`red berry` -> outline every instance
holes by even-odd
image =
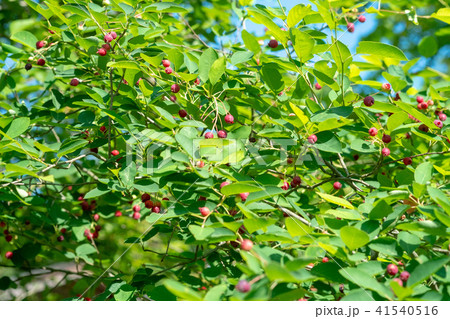
[[[443,125],[442,121],[438,120],[434,120],[434,124],[439,128],[442,128],[443,126]]]
[[[173,71],[174,70],[170,67],[166,67],[165,69],[165,73],[167,74],[171,74]]]
[[[424,98],[420,96],[417,96],[416,99],[417,102],[420,103],[424,102]]]
[[[57,241],[60,242],[64,241],[64,239],[65,239],[63,235],[61,235],[57,237]]]
[[[373,127],[368,130],[370,131],[368,131],[370,136],[376,136],[378,134],[378,130],[374,127]]]
[[[72,86],[76,86],[78,85],[80,81],[76,78],[74,78],[70,81],[70,85]]]
[[[240,280],[236,286],[235,287],[236,290],[240,292],[245,293],[251,290],[251,285],[248,281],[244,280]]]
[[[170,95],[170,102],[171,100],[174,104],[175,103],[177,99],[176,96],[172,95],[171,97]]]
[[[447,117],[446,114],[445,114],[441,112],[439,115],[439,119],[443,122],[446,121]]]
[[[115,217],[119,217],[122,216],[122,212],[119,210],[118,209],[115,213]]]
[[[13,238],[13,236],[11,235],[7,235],[6,234],[5,239],[7,242],[11,242]]]
[[[200,168],[203,168],[205,164],[204,162],[200,160],[201,161],[197,161],[196,166]]]
[[[200,207],[199,210],[202,216],[206,217],[207,216],[210,214],[210,211],[208,207]]]
[[[6,226],[6,223],[3,221],[0,222],[0,227],[2,227],[2,228]]]
[[[383,134],[382,141],[385,143],[390,143],[391,141],[391,136],[389,135]]]
[[[150,209],[154,207],[154,205],[153,201],[149,200],[146,200],[144,204],[146,208]]]
[[[102,48],[106,50],[107,51],[111,50],[111,48],[110,44],[106,43],[102,45]]]
[[[391,85],[388,83],[383,83],[382,86],[382,90],[387,91],[389,91],[391,89]]]
[[[227,137],[227,133],[223,130],[219,130],[217,133],[218,137],[221,138],[225,138]]]
[[[425,132],[426,134],[429,130],[428,126],[424,125],[426,124],[421,124],[418,128],[419,130]]]
[[[385,156],[385,157],[390,155],[390,149],[388,148],[383,148],[382,151],[382,155]]]
[[[108,43],[112,41],[113,39],[112,35],[108,33],[104,36],[104,42]]]
[[[315,88],[316,90],[320,90],[322,87],[319,83],[315,83]]]
[[[37,41],[36,44],[36,48],[39,49],[43,48],[46,44],[46,42],[44,41]]]
[[[400,275],[400,277],[401,281],[406,282],[409,278],[410,277],[410,273],[407,271],[403,271]]]
[[[227,114],[224,119],[226,123],[231,124],[235,123],[234,122],[234,118],[233,115],[229,114]]]
[[[171,91],[174,93],[178,93],[180,90],[180,86],[177,84],[173,84],[171,87]]]
[[[211,132],[206,132],[204,136],[206,138],[204,139],[209,139],[214,138],[214,134]]]
[[[136,220],[139,220],[141,216],[142,215],[138,212],[134,212],[132,218]]]
[[[398,285],[402,287],[403,285],[403,281],[402,280],[398,278],[394,278],[393,281],[398,283]]]
[[[288,190],[290,185],[289,184],[288,182],[284,181],[282,186],[280,187],[284,190]]]
[[[199,85],[201,84],[199,83],[201,83],[199,78],[197,78],[194,82],[194,84]]]
[[[293,186],[291,187],[296,187],[301,184],[301,178],[298,176],[294,176],[291,184]]]
[[[91,208],[88,202],[84,201],[81,203],[81,207],[83,211],[89,211]]]
[[[114,40],[115,39],[117,38],[117,35],[115,31],[111,31],[113,32],[110,32],[110,34]]]
[[[430,106],[434,105],[434,101],[433,100],[429,100],[426,102],[428,106]]]
[[[338,190],[342,188],[342,184],[339,182],[337,181],[333,183],[333,188],[336,190]]]
[[[310,144],[314,144],[316,143],[318,139],[316,135],[312,134],[313,135],[310,135],[307,139]]]
[[[372,96],[366,96],[364,99],[363,104],[364,102],[364,105],[369,107],[373,105],[374,105],[375,100],[374,99]]]
[[[180,109],[178,113],[181,118],[185,118],[187,116],[187,112],[186,111],[182,109],[181,111]]]
[[[108,53],[107,52],[104,48],[100,48],[97,50],[97,54],[99,54],[100,56],[104,56]]]
[[[350,33],[354,32],[355,28],[354,24],[352,23],[348,23],[347,25],[347,29]]]
[[[329,258],[327,257],[323,257],[322,261],[323,263],[327,263],[329,260]]]
[[[98,222],[97,221],[99,220],[100,216],[98,214],[94,214],[93,217],[94,221]]]
[[[420,103],[418,105],[418,109],[421,110],[426,110],[428,108],[428,104],[425,102]]]
[[[118,156],[120,154],[118,150],[113,150],[112,152],[111,150],[111,155],[114,156]]]
[[[227,181],[225,181],[220,184],[220,188],[224,188],[223,187],[228,185],[231,184]]]
[[[13,252],[9,251],[5,253],[5,258],[7,259],[11,259],[13,256]]]
[[[162,61],[162,65],[165,67],[170,67],[171,63],[169,60],[165,59],[163,60]]]
[[[40,66],[44,66],[45,64],[45,60],[41,58],[37,60],[37,64]]]
[[[249,193],[247,192],[245,193],[241,193],[239,194],[242,201],[246,201],[247,197],[248,199]]]
[[[99,130],[104,133],[106,132],[106,127],[105,126],[101,126]]]
[[[67,229],[65,228],[61,228],[60,231],[61,234],[65,234],[67,231]]]
[[[387,273],[392,276],[397,274],[398,272],[398,268],[397,266],[393,264],[389,264],[387,267]]]
[[[245,239],[241,242],[241,246],[240,246],[242,250],[246,251],[250,251],[251,250],[253,246],[253,242],[252,241],[248,239]]]
[[[149,201],[151,197],[150,196],[148,193],[144,193],[141,197],[141,201],[144,202],[148,201],[148,199]]]
[[[405,157],[407,158],[403,158],[403,161],[404,165],[411,165],[412,163],[412,159],[409,157]]]
[[[133,211],[136,212],[140,212],[141,208],[139,205],[134,205],[133,207]]]
[[[273,39],[269,41],[268,45],[269,47],[274,49],[278,47],[278,41]]]
[[[364,23],[366,21],[366,17],[363,15],[362,15],[358,17],[358,21],[362,23]]]

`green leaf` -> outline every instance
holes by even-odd
[[[391,58],[401,60],[408,60],[402,51],[398,48],[394,46],[387,44],[378,42],[368,41],[360,41],[356,51],[358,54],[362,54],[373,55],[378,56],[384,58]]]
[[[236,182],[238,183],[234,183],[224,186],[221,190],[222,194],[228,196],[243,193],[250,193],[260,191],[263,189],[257,185],[240,182]]]
[[[430,57],[434,56],[437,52],[439,48],[438,45],[436,38],[433,36],[426,36],[419,42],[418,49],[420,54],[425,57]]]
[[[90,254],[96,253],[96,249],[90,244],[86,244],[88,243],[78,246],[75,250],[75,252],[77,256],[89,255]]]
[[[419,247],[421,243],[421,241],[419,237],[413,234],[409,233],[405,231],[403,231],[398,234],[397,239],[399,244],[401,248],[409,254],[413,254],[411,253],[415,251],[415,249]]]
[[[212,85],[215,85],[219,80],[224,73],[226,69],[226,58],[227,57],[223,56],[216,60],[215,60],[210,69],[208,75],[210,81]]]
[[[261,51],[261,48],[259,44],[257,39],[251,34],[248,31],[244,30],[243,30],[241,34],[242,38],[247,49],[251,51],[256,54]]]
[[[394,238],[388,237],[381,237],[374,240],[368,245],[370,249],[377,251],[387,256],[399,257],[402,255],[402,251],[398,245],[397,246],[397,242]]]
[[[265,229],[269,226],[276,223],[278,221],[275,219],[265,218],[259,217],[261,218],[255,218],[245,219],[244,221],[244,225],[246,229],[249,233],[252,233],[256,231],[261,229]]]
[[[317,138],[317,142],[312,146],[322,151],[333,153],[341,153],[342,151],[341,143],[340,142],[336,135],[329,131],[323,131],[325,132],[320,132],[316,134]]]
[[[102,184],[98,184],[98,187],[91,190],[86,194],[85,193],[84,199],[96,198],[101,196],[105,194],[110,192],[111,190],[106,187],[106,185]]]
[[[69,140],[64,143],[63,144],[60,149],[58,153],[58,157],[62,157],[63,156],[71,153],[81,148],[82,148],[89,143],[87,140],[81,139],[83,140]]]
[[[345,226],[340,229],[340,236],[342,240],[349,249],[353,251],[354,250],[358,248],[362,247],[368,243],[370,239],[367,233],[354,227],[350,226]]]
[[[221,285],[217,285],[208,290],[203,300],[206,301],[221,301],[223,296],[227,290],[228,289],[227,285],[223,284],[219,284]]]
[[[33,34],[27,31],[20,31],[11,35],[11,40],[18,42],[33,49],[36,49],[36,43],[38,40]]]
[[[345,208],[354,209],[354,206],[349,202],[346,199],[338,197],[332,195],[326,194],[319,192],[317,192],[318,195],[328,202],[345,207]]]
[[[379,219],[381,219],[387,216],[393,212],[392,207],[387,204],[386,201],[381,199],[382,200],[379,200],[371,211],[369,215],[369,218],[374,220]]]
[[[407,287],[413,287],[422,282],[435,273],[444,266],[450,262],[450,257],[443,257],[432,260],[430,260],[424,263],[417,266],[411,273],[410,277],[407,282]]]
[[[286,218],[285,221],[286,227],[289,233],[292,237],[300,236],[304,236],[310,234],[315,230],[309,226],[308,226],[293,218]]]
[[[203,241],[207,239],[210,235],[214,233],[214,229],[210,228],[207,228],[196,225],[189,225],[189,231],[192,233],[196,240]]]
[[[277,40],[284,44],[288,43],[287,42],[287,36],[284,31],[282,31],[280,27],[274,22],[272,20],[264,11],[255,7],[249,7],[248,10],[249,15],[254,17],[250,19],[257,23],[262,24],[267,27]]]
[[[437,12],[432,14],[431,17],[444,22],[448,24],[450,24],[450,8],[440,8]]]
[[[309,4],[306,6],[302,4],[297,4],[299,5],[296,5],[289,11],[287,19],[287,24],[289,28],[291,28],[295,26],[307,15],[312,12],[311,7]]]
[[[188,10],[179,4],[172,2],[157,2],[146,7],[144,11],[147,12],[159,12],[178,13],[184,13],[188,12]]]
[[[406,113],[402,112],[397,112],[399,113],[395,113],[388,117],[387,126],[390,131],[392,131],[401,125],[408,120],[408,116]]]
[[[200,58],[199,63],[199,76],[202,82],[206,82],[209,78],[209,72],[213,64],[218,58],[217,52],[213,49],[209,48],[203,52]]]
[[[425,163],[421,163],[416,169],[414,175],[415,181],[418,183],[423,185],[430,181],[432,177],[433,167],[432,163],[426,162]]]
[[[46,176],[40,176],[38,175],[34,172],[24,167],[14,164],[6,164],[5,167],[5,171],[10,172],[14,172],[19,174],[20,175],[28,175],[50,182],[54,182],[54,178],[52,175]]]
[[[119,171],[119,175],[121,179],[122,182],[126,188],[130,188],[133,186],[134,180],[136,176],[136,164],[133,160],[129,165],[124,167]]]
[[[293,46],[298,58],[303,62],[307,61],[308,59],[312,57],[312,52],[315,44],[315,40],[307,33],[301,31],[297,29],[290,29]]]
[[[380,283],[374,278],[368,274],[356,268],[346,267],[347,268],[339,269],[339,273],[348,280],[355,284],[359,287],[374,291],[386,298],[392,300],[392,294],[390,290],[386,287]]]
[[[27,117],[23,117],[21,118],[17,118],[13,120],[5,134],[12,139],[13,139],[19,136],[26,131],[27,131],[30,125],[30,119]]]
[[[199,301],[201,300],[201,296],[195,291],[188,287],[172,279],[165,279],[163,282],[164,286],[171,292],[176,296],[182,299],[182,300],[195,301]]]
[[[276,64],[272,63],[267,63],[262,66],[262,67],[260,71],[263,80],[272,91],[277,94],[283,90],[284,86],[284,82],[282,76],[279,71],[279,67]]]
[[[417,108],[410,105],[401,101],[395,101],[394,103],[401,109],[409,114],[410,114],[419,120],[426,125],[431,129],[435,128],[436,127],[431,119],[428,118],[424,113],[420,112]],[[374,106],[375,108],[377,103],[377,101]]]
[[[107,67],[119,68],[124,69],[133,69],[140,70],[139,64],[133,61],[116,61],[118,62],[111,61],[113,62],[108,62]]]
[[[428,185],[427,190],[432,200],[441,206],[445,211],[449,216],[450,214],[450,201],[448,197],[447,197],[445,193],[438,189],[429,186]]]
[[[252,59],[254,53],[250,51],[238,51],[233,54],[230,60],[231,64],[236,65],[246,62]]]

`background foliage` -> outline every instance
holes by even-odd
[[[248,0],[155,2],[149,1],[2,1],[0,5],[1,70],[0,81],[0,221],[4,237],[0,238],[1,299],[196,300],[450,300],[449,233],[450,121],[445,119],[441,129],[435,123],[440,113],[448,114],[450,9],[444,1],[309,1],[286,9],[275,2],[260,5]],[[364,13],[377,27],[352,49],[339,40],[350,22],[355,24],[355,38],[363,24],[357,18]],[[112,30],[118,35],[105,57],[96,53]],[[146,192],[161,210],[147,208],[140,198]],[[433,102],[426,110],[417,110],[417,95]],[[400,270],[394,277],[386,273],[387,264],[396,264]],[[281,189],[296,176],[302,179],[300,186]],[[17,293],[39,284],[43,287],[33,295]],[[239,246],[242,239],[250,239],[254,245],[249,251]],[[165,74],[162,60],[169,59],[174,73]],[[398,278],[401,271],[409,272],[411,277],[400,286]],[[369,94],[375,98],[374,106],[365,106],[362,99]],[[250,291],[235,287],[239,281],[251,283]],[[209,207],[211,214],[204,218],[198,208]],[[234,115],[234,124],[225,123],[226,114]],[[277,48],[267,47],[270,39],[277,39]],[[180,93],[171,93],[172,84],[180,85]],[[371,126],[379,130],[375,137],[368,135]],[[213,132],[214,139],[203,139],[204,132]],[[219,130],[227,131],[227,138],[217,138]],[[315,145],[307,140],[312,134],[318,136]],[[382,90],[382,83],[390,83],[392,90]],[[412,165],[404,165],[403,158],[412,158]],[[381,154],[384,147],[390,150],[388,157]],[[38,50],[36,41],[46,41]],[[59,278],[51,285],[48,278]]]

